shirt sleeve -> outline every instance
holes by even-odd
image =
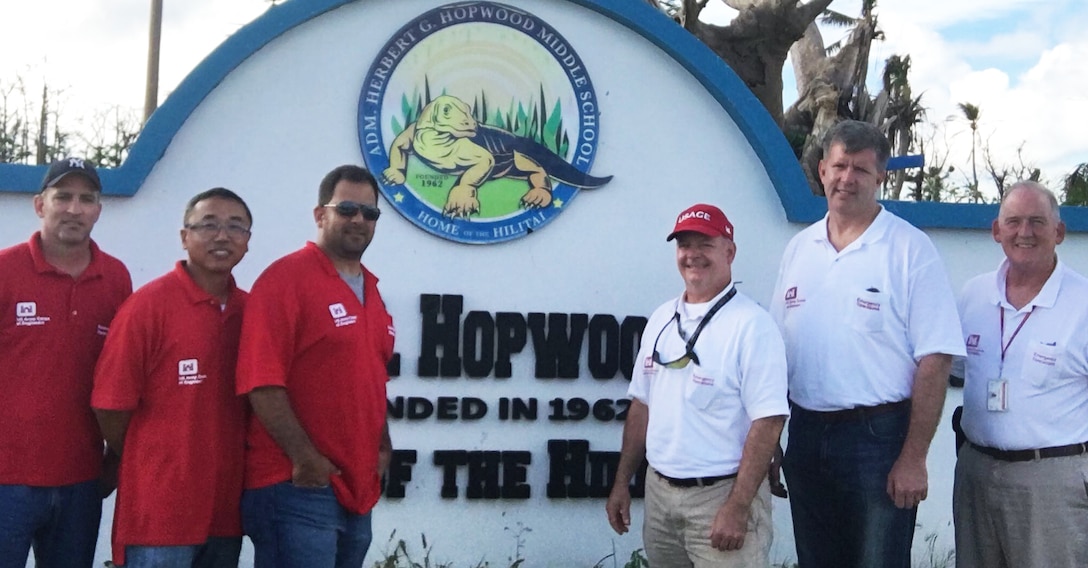
[[[256,280],[247,300],[241,333],[236,378],[236,393],[240,395],[247,394],[257,388],[269,386],[287,387],[287,378],[296,349],[295,339],[300,325],[297,294],[291,285],[286,284],[279,273],[283,271],[283,266],[274,265]]]
[[[156,331],[154,307],[142,300],[142,296],[131,296],[121,307],[112,322],[96,367],[91,402],[92,407],[105,410],[135,410],[142,398],[147,376],[156,363],[153,359],[158,338]]]
[[[910,302],[908,314],[908,330],[913,356],[916,361],[927,355],[938,353],[959,356],[966,356],[957,304],[948,277],[935,247],[926,238],[910,273]]]
[[[650,381],[656,370],[652,362],[652,355],[656,338],[664,323],[660,315],[662,308],[660,307],[649,317],[641,337],[640,346],[633,366],[631,380],[627,393],[628,397],[648,404]]]
[[[759,313],[744,332],[739,346],[740,390],[741,400],[750,421],[771,416],[784,416],[789,414],[787,366],[784,342],[775,324],[770,316],[764,313]]]

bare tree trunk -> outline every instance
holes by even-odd
[[[158,97],[159,67],[163,0],[151,0],[151,7],[148,60],[143,123],[147,122],[153,112],[157,109]]]
[[[687,0],[684,8],[693,10],[693,14],[685,14],[685,27],[723,59],[761,102],[779,126],[783,125],[782,70],[791,46],[804,35],[805,31],[821,12],[830,5],[831,0],[814,0],[801,5],[798,0],[723,0],[728,5],[739,11],[738,15],[728,26],[719,26],[699,21],[696,16],[701,11],[703,2]]]
[[[48,86],[43,84],[40,113],[39,118],[38,134],[36,146],[36,164],[42,165],[47,163],[48,145],[48,121],[49,115],[48,110],[49,106],[48,97]]]

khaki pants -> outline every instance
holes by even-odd
[[[678,488],[670,485],[651,470],[647,473],[644,512],[643,541],[650,566],[654,568],[766,568],[769,564],[769,555],[773,533],[771,518],[771,498],[768,481],[764,480],[752,502],[747,534],[741,550],[723,551],[713,548],[710,543],[710,530],[717,511],[725,501],[735,480],[726,480],[707,487]]]
[[[1021,462],[1009,462],[997,460],[965,445],[960,451],[956,467],[953,500],[957,568],[1088,568],[1088,454]]]

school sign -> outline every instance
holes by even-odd
[[[374,540],[368,565],[380,558],[393,531],[419,555],[424,534],[434,561],[498,565],[520,556],[531,566],[590,566],[615,552],[619,565],[640,545],[641,508],[636,504],[632,534],[613,534],[602,511],[618,452],[635,349],[652,308],[682,291],[672,244],[664,241],[678,212],[697,202],[715,203],[735,222],[738,253],[733,269],[743,291],[766,305],[783,248],[790,237],[827,208],[813,195],[778,128],[730,70],[684,30],[643,3],[629,0],[526,0],[508,3],[429,0],[289,0],[242,29],[199,65],[152,117],[124,165],[101,173],[107,196],[94,236],[101,246],[127,263],[138,286],[163,273],[182,255],[176,233],[184,204],[198,190],[226,186],[246,198],[256,219],[249,254],[235,273],[244,288],[270,263],[314,237],[311,212],[320,176],[342,163],[366,164],[380,179],[382,217],[363,262],[375,273],[399,333],[387,407],[396,454],[382,499],[374,512]],[[925,204],[888,204],[934,237],[956,286],[997,264],[1001,254],[987,232],[994,208]],[[29,201],[45,170],[0,163],[0,245],[22,242],[38,226]],[[932,492],[920,511],[920,538],[935,532],[950,543],[951,444],[942,428],[931,458]],[[774,559],[793,558],[787,506],[777,502]],[[1071,234],[1060,250],[1064,260],[1082,272],[1088,268],[1084,234]],[[1072,210],[1065,217],[1074,231],[1088,228],[1087,218]]]

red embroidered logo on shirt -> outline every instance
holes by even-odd
[[[864,300],[860,298],[857,298],[856,301],[857,306],[867,310],[876,311],[880,311],[881,307],[881,303]]]
[[[805,300],[798,297],[798,286],[793,286],[786,290],[784,298],[786,308],[794,308],[803,304]]]

